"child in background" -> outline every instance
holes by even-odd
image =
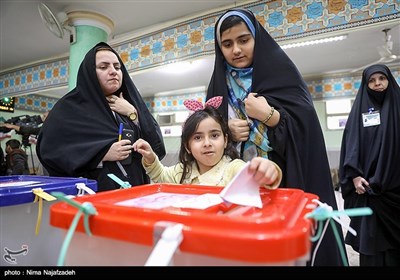
[[[6,174],[9,175],[29,175],[28,158],[27,153],[26,155],[25,151],[20,148],[21,144],[20,141],[19,141],[15,139],[11,139],[6,142],[6,169],[7,167]]]
[[[240,159],[237,150],[233,145],[231,135],[226,122],[217,110],[222,101],[221,96],[210,99],[204,106],[199,102],[194,100],[186,100],[184,103],[187,108],[194,111],[185,122],[182,131],[180,152],[179,153],[179,163],[173,166],[167,167],[163,166],[149,144],[145,140],[140,139],[133,144],[134,150],[143,155],[142,163],[147,173],[154,183],[161,182],[185,184],[196,184],[218,186],[226,186],[231,180],[243,167],[247,163]],[[251,161],[249,168],[254,174],[254,178],[262,185],[270,189],[274,189],[279,186],[282,176],[281,168],[273,162],[265,158],[257,157]]]

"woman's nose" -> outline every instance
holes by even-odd
[[[117,73],[117,69],[113,66],[111,66],[110,69],[111,74],[113,74]]]
[[[234,54],[238,54],[242,52],[241,51],[240,47],[236,44],[234,44],[233,50]]]

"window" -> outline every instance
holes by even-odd
[[[171,125],[173,125],[175,121],[175,115],[173,114],[158,114],[157,117],[157,122],[158,122],[160,126]]]
[[[327,100],[326,103],[327,128],[330,130],[343,129],[345,129],[344,128],[346,124],[349,112],[350,112],[353,101],[352,99],[338,99],[336,100]]]

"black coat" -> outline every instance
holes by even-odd
[[[52,109],[43,125],[38,137],[37,152],[39,159],[51,176],[83,177],[98,180],[98,191],[120,188],[120,186],[108,177],[107,173],[112,173],[123,181],[127,181],[133,186],[151,182],[141,164],[141,154],[133,153],[132,163],[123,167],[128,174],[128,178],[124,176],[116,162],[103,162],[103,168],[97,168],[112,144],[118,140],[119,128],[119,122],[124,122],[126,128],[134,126],[124,115],[117,121],[113,114],[97,79],[95,61],[97,48],[104,46],[109,47],[106,43],[99,43],[86,54],[79,68],[76,87],[60,99]],[[120,90],[127,101],[134,105],[138,112],[139,118],[139,132],[135,140],[140,137],[148,142],[161,160],[166,153],[160,128],[148,109],[130,77],[119,55],[113,51],[118,57],[123,75],[123,82]]]
[[[6,171],[7,175],[28,175],[30,174],[28,164],[28,156],[24,150],[17,148],[19,149],[13,149],[12,152],[7,154],[6,157],[6,165],[7,169]]]
[[[350,234],[346,235],[346,243],[350,244],[354,250],[364,254],[371,255],[393,248],[399,250],[400,246],[400,174],[399,170],[400,154],[400,88],[388,67],[384,65],[373,65],[364,70],[360,87],[348,118],[343,135],[340,162],[339,176],[345,208],[370,207],[373,211],[372,216],[352,217],[350,224],[358,233],[356,237]],[[383,99],[379,99],[368,87],[368,80],[371,75],[377,72],[385,73],[389,82],[388,87],[385,93],[379,93]],[[361,195],[357,194],[352,179],[359,176],[367,180],[375,195],[366,193]],[[362,114],[369,112],[370,107],[379,112],[380,116],[380,125],[364,127],[363,123]]]
[[[235,9],[248,17],[255,27],[255,40],[252,82],[251,91],[266,98],[270,105],[280,112],[280,120],[276,128],[268,128],[268,136],[272,150],[267,156],[281,167],[283,174],[281,187],[296,188],[318,195],[321,201],[337,209],[337,205],[334,192],[323,134],[320,125],[310,94],[304,81],[297,68],[291,60],[257,20],[251,12],[239,9]],[[224,97],[223,102],[219,109],[227,120],[228,114],[228,90],[225,75],[225,60],[217,40],[215,38],[215,60],[214,71],[209,85],[206,99],[220,95]],[[315,265],[341,265],[342,263],[339,251],[333,234],[329,229],[319,250]]]
[[[6,168],[6,163],[4,155],[4,152],[0,145],[0,176],[5,176],[6,174],[7,166]]]

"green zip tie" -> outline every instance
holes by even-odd
[[[343,226],[342,221],[336,217],[346,215],[350,217],[353,216],[363,216],[372,214],[372,209],[368,207],[356,208],[340,210],[332,210],[332,207],[326,204],[319,201],[315,200],[320,206],[310,213],[305,215],[306,218],[311,218],[319,222],[318,230],[315,236],[310,238],[312,242],[319,240],[322,234],[323,221],[328,219],[331,226],[339,249],[344,266],[348,266],[345,253],[345,247],[342,243],[334,220]],[[349,227],[349,231],[353,231],[355,230]]]
[[[60,192],[52,192],[51,194],[58,199],[62,200],[75,207],[79,210],[75,216],[68,231],[63,243],[62,246],[57,264],[57,266],[63,266],[65,262],[65,257],[70,243],[77,226],[82,213],[84,214],[84,226],[86,234],[90,236],[92,235],[89,225],[89,215],[97,215],[97,211],[93,205],[89,202],[85,202],[81,204],[67,197],[64,193]]]
[[[372,209],[368,207],[356,208],[347,209],[343,210],[328,210],[327,208],[323,207],[320,206],[310,213],[306,214],[306,218],[311,218],[315,220],[325,220],[329,218],[346,215],[350,217],[353,216],[360,216],[371,215],[372,213]]]
[[[113,174],[110,173],[106,175],[109,177],[121,186],[122,189],[130,188],[131,186],[131,184],[129,182],[123,181]]]
[[[346,258],[345,248],[344,244],[341,243],[341,240],[335,223],[331,218],[329,221],[331,225],[337,243],[340,253],[344,266],[349,266],[349,265]]]

